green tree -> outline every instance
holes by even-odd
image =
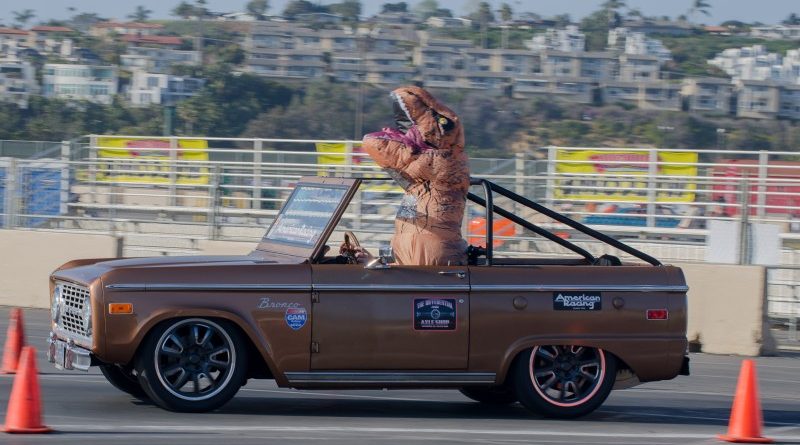
[[[25,9],[21,11],[13,11],[12,13],[14,17],[14,22],[17,23],[21,27],[25,26],[29,20],[33,19],[36,15],[34,10],[30,9]]]
[[[471,19],[483,27],[494,21],[494,15],[492,12],[490,3],[484,1],[479,3],[477,9],[470,16]]]
[[[436,16],[440,8],[437,0],[422,0],[414,6],[413,11],[423,22],[429,18]]]
[[[283,16],[288,19],[293,20],[297,15],[301,14],[317,12],[327,12],[326,8],[314,4],[307,0],[292,0],[284,7]]]
[[[358,22],[362,9],[362,3],[358,0],[345,0],[342,2],[329,5],[328,8],[330,12],[341,15],[346,20],[352,22]]]
[[[246,11],[254,16],[259,19],[263,19],[266,13],[269,8],[269,4],[268,0],[250,0],[246,5]]]
[[[136,7],[135,11],[126,17],[136,22],[143,22],[147,21],[153,12],[152,10],[148,9],[144,5],[140,5]]]
[[[184,19],[187,19],[191,17],[196,16],[197,12],[195,6],[185,1],[181,1],[176,7],[172,9],[171,14],[175,16],[180,17]]]
[[[795,25],[800,25],[800,17],[799,15],[795,13],[791,13],[787,18],[782,21],[782,24],[790,26]]]
[[[504,22],[508,22],[512,20],[513,16],[513,11],[511,7],[508,3],[502,3],[500,7],[499,11],[501,18]]]
[[[606,10],[602,9],[596,11],[582,19],[579,26],[586,36],[586,49],[590,51],[600,51],[604,50],[607,44],[607,36],[609,28],[608,23],[608,15]]]
[[[712,6],[705,0],[693,0],[691,8],[688,11],[688,16],[694,21],[694,15],[699,12],[706,16],[710,16],[709,8]]]
[[[392,3],[386,3],[382,5],[381,9],[381,13],[390,13],[397,12],[404,13],[408,12],[408,4],[403,1],[402,2]]]
[[[626,2],[623,0],[606,0],[600,7],[605,11],[607,18],[607,29],[611,29],[620,26],[622,21],[620,15],[619,10],[626,7]]]

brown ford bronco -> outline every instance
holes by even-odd
[[[249,255],[76,260],[63,265],[51,275],[52,329],[49,340],[49,359],[57,368],[85,370],[96,365],[114,387],[170,410],[195,412],[213,410],[228,402],[249,378],[274,379],[281,388],[454,388],[475,401],[497,404],[520,403],[545,416],[570,417],[585,415],[600,406],[613,388],[688,374],[686,327],[686,285],[681,269],[660,264],[658,260],[486,180],[472,181],[483,189],[482,197],[471,193],[468,199],[494,212],[485,212],[489,229],[495,213],[576,253],[576,258],[499,258],[494,255],[491,228],[484,248],[470,248],[467,266],[399,266],[386,251],[365,265],[348,256],[327,256],[326,244],[362,179],[301,178],[257,248]],[[598,258],[578,246],[493,203],[497,195],[542,214],[650,264],[627,265],[608,255]],[[349,245],[358,245],[353,235],[347,234]]]

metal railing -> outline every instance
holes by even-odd
[[[0,223],[3,227],[107,231],[150,242],[167,254],[192,251],[198,238],[258,241],[297,178],[307,175],[376,176],[384,175],[358,148],[359,141],[119,136],[89,136],[62,143],[49,159],[5,159],[0,162],[0,202]],[[793,163],[796,153],[773,152],[547,147],[506,159],[471,159],[472,176],[485,178],[615,236],[666,261],[704,261],[709,221],[780,224],[781,264],[796,264],[800,233],[800,165]],[[386,241],[393,233],[392,216],[403,190],[388,184],[364,186],[344,216],[343,227],[365,233],[367,244]],[[569,255],[566,251],[527,232],[517,230],[495,236],[496,251],[509,254]],[[513,205],[507,206],[525,217],[568,238],[596,255],[610,252],[565,226]],[[481,209],[469,206],[464,236],[479,243],[486,232]],[[147,254],[149,246],[130,246],[131,253]],[[740,261],[747,262],[749,255],[743,254]]]
[[[767,282],[766,289],[768,307],[767,312],[773,335],[780,346],[789,346],[800,349],[800,336],[798,332],[798,319],[800,319],[800,266],[766,267],[766,278]]]

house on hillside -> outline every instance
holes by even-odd
[[[26,61],[4,61],[0,60],[0,101],[14,103],[20,108],[24,109],[28,107],[29,99],[32,94],[37,94],[39,90],[38,85],[36,81],[34,68],[32,64]]]
[[[130,102],[136,106],[145,106],[153,104],[168,105],[172,105],[182,100],[196,95],[203,86],[205,81],[203,79],[155,73],[150,73],[142,71],[135,71],[132,77],[128,95]]]
[[[129,22],[118,22],[108,21],[106,22],[99,22],[94,24],[90,27],[89,34],[95,37],[102,38],[106,38],[112,35],[138,35],[140,36],[155,35],[163,31],[165,25],[153,23]]]
[[[110,104],[118,89],[118,68],[114,66],[75,64],[45,64],[43,68],[43,96],[48,97],[83,100],[105,104]]]

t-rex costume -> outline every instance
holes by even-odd
[[[467,155],[464,151],[464,136],[462,126],[457,115],[422,88],[410,86],[396,89],[390,94],[394,101],[397,129],[384,128],[382,131],[368,134],[364,137],[363,148],[377,164],[386,169],[406,191],[395,220],[395,235],[391,243],[398,264],[414,265],[466,265],[466,242],[460,235],[470,177]]]

